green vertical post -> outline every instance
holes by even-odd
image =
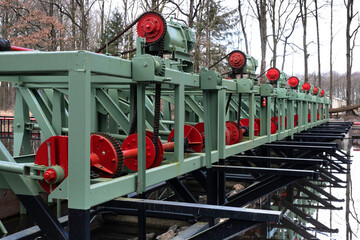
[[[109,123],[108,128],[110,133],[113,133],[118,134],[118,126],[115,120],[110,116],[109,117]],[[116,89],[109,89],[108,92],[109,95],[114,102],[118,105],[119,105],[119,97],[118,90]]]
[[[268,137],[268,141],[271,142],[271,110],[272,100],[271,96],[269,96],[267,97],[266,114],[266,124],[267,128],[266,129],[266,133]]]
[[[145,83],[142,82],[138,82],[137,85],[137,131],[138,137],[137,135],[138,147],[138,182],[137,180],[138,187],[137,185],[138,194],[143,194],[146,190],[146,155],[145,134],[145,130],[146,132],[145,125]]]
[[[218,132],[218,141],[219,157],[220,159],[224,159],[225,157],[225,150],[226,146],[225,141],[226,141],[225,136],[226,126],[225,128],[226,120],[226,110],[224,106],[226,106],[226,89],[220,89],[218,93],[218,128],[217,126]]]
[[[91,113],[90,109],[91,105],[91,83],[90,81],[91,75],[90,71],[83,69],[69,70],[69,125],[68,156],[69,160],[68,165],[68,181],[73,184],[68,184],[68,193],[69,197],[68,201],[69,215],[69,235],[71,240],[79,238],[81,236],[82,239],[90,239],[90,229],[89,225],[90,217],[90,145]]]
[[[175,86],[175,137],[174,135],[175,145],[174,152],[175,156],[175,160],[179,162],[180,170],[183,170],[184,166],[184,135],[185,113],[185,106],[184,97],[185,99],[184,90],[184,85],[180,84]]]
[[[254,136],[254,117],[256,109],[255,95],[254,93],[250,93],[249,96],[249,140],[253,141],[255,139]]]

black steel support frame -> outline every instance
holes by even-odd
[[[155,201],[143,199],[138,200],[126,198],[106,203],[104,209],[110,209],[116,212],[139,216],[139,236],[141,240],[146,234],[146,216],[156,216],[161,212],[164,217],[190,219],[193,215],[206,216],[213,219],[217,217],[230,217],[232,218],[207,230],[190,239],[218,238],[226,238],[237,235],[260,224],[264,221],[275,221],[280,219],[280,215],[273,215],[269,212],[257,215],[254,210],[244,213],[238,208],[231,209],[231,214],[228,206],[243,206],[254,201],[307,176],[314,176],[314,171],[308,170],[292,169],[296,166],[315,166],[323,178],[335,186],[343,187],[336,183],[339,179],[331,173],[317,166],[329,162],[332,168],[336,169],[340,174],[345,168],[340,165],[348,163],[347,154],[337,149],[337,144],[325,142],[337,139],[343,139],[344,135],[331,133],[338,132],[345,133],[348,129],[344,127],[344,131],[333,131],[329,129],[329,133],[324,133],[320,142],[307,142],[283,141],[262,145],[266,148],[271,149],[296,148],[306,152],[300,157],[307,157],[306,159],[300,158],[263,157],[259,156],[248,156],[233,156],[228,160],[259,162],[264,162],[266,158],[270,162],[281,164],[282,168],[277,169],[252,167],[230,167],[224,164],[226,160],[221,159],[218,165],[214,165],[212,169],[207,169],[206,174],[201,170],[191,173],[195,178],[208,192],[208,201],[215,205],[199,205],[191,193],[177,177],[148,190],[150,192],[167,185],[171,186],[175,193],[183,200],[192,203],[184,203]],[[42,229],[57,227],[56,231],[44,233],[52,239],[68,239],[68,234],[58,220],[50,215],[46,205],[38,195],[35,199],[25,199],[34,206],[40,206],[41,214],[29,213],[34,216],[49,216],[47,218],[35,220]],[[237,173],[249,173],[253,175],[260,174],[261,176],[250,186],[234,196],[225,200],[225,192],[226,172]],[[296,182],[294,185],[297,189],[322,204],[328,209],[338,209],[326,201],[340,201],[333,196],[309,181],[303,180],[305,184],[327,197],[327,199],[322,199]],[[70,226],[82,225],[80,229],[89,228],[90,216],[90,210],[69,209],[69,216]],[[280,220],[284,226],[292,229],[308,239],[316,239],[302,227],[295,224],[285,216]],[[294,135],[294,139],[300,139],[304,140],[315,139],[319,132],[326,132],[319,128],[314,130]],[[89,238],[90,229],[84,232],[72,231],[71,239],[80,239]],[[288,201],[284,203],[300,216],[306,217],[302,211]],[[319,230],[332,232],[334,231],[316,221],[310,220]],[[313,159],[314,156],[318,156],[324,153],[329,154],[342,163],[339,163],[326,157],[322,159]],[[28,210],[32,208],[28,205],[23,203]],[[225,206],[214,206],[223,204]]]

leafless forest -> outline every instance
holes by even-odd
[[[299,77],[304,81],[308,81],[317,85],[328,92],[328,96],[340,98],[347,101],[347,105],[360,104],[360,72],[352,72],[352,67],[359,63],[353,62],[353,52],[359,45],[358,33],[360,22],[357,3],[352,0],[337,1],[331,0],[230,0],[224,1],[216,0],[33,0],[0,0],[0,38],[10,40],[13,45],[46,51],[85,50],[94,51],[107,42],[145,11],[159,11],[168,19],[172,17],[190,26],[196,33],[197,39],[193,54],[193,59],[196,72],[202,67],[208,67],[223,57],[230,51],[239,47],[245,52],[249,53],[255,35],[259,41],[259,55],[252,55],[259,60],[259,75],[271,67],[276,67],[287,72],[284,66],[292,54],[301,54],[302,60],[301,64],[304,71]],[[110,54],[125,58],[132,58],[131,54],[121,54],[126,50],[134,48],[135,43],[136,31],[133,27],[108,49]],[[335,37],[341,38],[346,50],[342,53],[346,58],[346,67],[341,71],[333,71],[334,58],[333,53],[334,49],[340,47],[332,45]],[[13,109],[14,97],[14,92],[11,86],[5,83],[1,83],[0,92],[0,110]],[[345,35],[337,35],[333,26],[333,19],[337,17],[334,13],[338,9],[343,9],[346,14],[346,21],[342,28],[347,30]],[[319,27],[322,21],[327,21],[330,34],[326,36],[320,34]],[[318,58],[316,71],[309,71],[309,58]],[[214,68],[222,74],[228,70],[225,60]],[[302,44],[295,44],[293,35],[301,32]],[[319,60],[325,50],[330,56],[326,62]],[[329,66],[330,71],[326,72],[322,71],[322,66]],[[316,45],[316,52],[311,52],[308,47]],[[323,46],[326,40],[330,47],[324,50]],[[308,26],[316,24],[315,32]],[[325,17],[319,15],[319,11],[326,13]],[[256,23],[249,26],[249,19]]]

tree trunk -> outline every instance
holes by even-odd
[[[71,11],[71,17],[72,17],[74,21],[72,23],[72,38],[73,36],[72,43],[72,50],[75,50],[76,48],[76,27],[75,23],[76,19],[76,11],[77,5],[75,4],[75,0],[71,0],[71,8],[70,13]]]
[[[306,0],[299,0],[300,4],[300,8],[301,10],[300,12],[302,21],[303,31],[303,45],[304,63],[304,74],[305,82],[308,82],[308,61],[307,42],[307,4]]]
[[[332,57],[333,51],[333,0],[331,0],[330,5],[331,12],[330,27],[330,99],[332,102],[333,98],[333,60],[332,62],[333,56]],[[332,104],[331,103],[330,108],[332,108]]]
[[[206,63],[206,67],[209,67],[211,62],[210,45],[211,44],[210,33],[211,29],[210,28],[210,18],[211,17],[207,16],[206,23],[206,44],[205,49]],[[207,12],[209,13],[210,11],[210,0],[207,0],[206,7]]]
[[[316,0],[314,0],[315,6],[315,17],[317,33],[317,44],[318,62],[318,83],[319,81],[318,87],[321,88],[321,82],[322,84],[321,77],[321,70],[320,47],[320,37],[319,28],[318,11],[318,1]]]
[[[351,96],[351,47],[350,43],[351,39],[351,35],[350,31],[351,23],[353,16],[353,0],[348,0],[346,6],[347,10],[347,14],[346,33],[346,64],[347,68],[346,77],[346,102],[349,107],[352,103]]]
[[[259,9],[260,7],[259,22],[260,31],[261,43],[261,59],[260,74],[263,74],[266,70],[266,59],[267,39],[267,30],[266,11],[266,0],[260,0],[260,4]],[[260,83],[264,83],[265,81],[265,75],[262,75],[261,79],[260,77]]]
[[[242,8],[242,0],[238,0],[238,9],[239,13],[240,21],[242,32],[244,39],[245,44],[246,54],[249,54],[248,39],[247,40],[246,27],[243,19]]]

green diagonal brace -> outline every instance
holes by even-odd
[[[123,113],[119,107],[107,93],[102,89],[97,89],[96,94],[96,98],[109,114],[123,130],[126,134],[128,134],[130,125],[128,117]]]
[[[55,136],[56,134],[49,120],[40,105],[33,93],[30,89],[21,87],[18,87],[18,88],[27,104],[29,107],[39,125],[41,129],[42,136],[46,139],[50,138],[51,136]]]

